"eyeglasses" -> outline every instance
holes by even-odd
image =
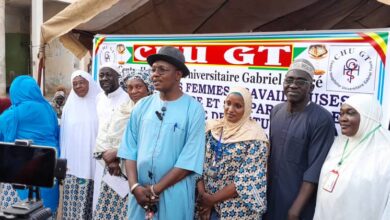
[[[156,66],[158,67],[153,67],[149,70],[153,73],[157,72],[158,74],[163,75],[167,73],[168,72],[172,71],[176,71],[178,69],[171,69],[166,67],[160,66]]]
[[[311,82],[307,80],[301,79],[287,78],[284,80],[284,84],[289,85],[295,84],[297,86],[303,86],[307,84],[310,84]]]

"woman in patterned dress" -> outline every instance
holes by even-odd
[[[92,155],[95,144],[98,127],[98,121],[96,109],[96,95],[100,92],[100,88],[88,73],[77,69],[71,76],[72,90],[66,103],[63,110],[60,137],[61,157],[67,159],[67,173],[64,184],[62,219],[79,219],[88,220],[92,218],[93,181],[95,163]]]
[[[208,121],[206,127],[206,153],[204,165],[204,173],[201,180],[197,183],[198,195],[198,199],[197,203],[198,211],[197,215],[199,219],[261,219],[262,214],[266,211],[266,168],[268,147],[269,145],[268,140],[263,130],[255,121],[250,119],[252,101],[251,96],[248,90],[241,87],[231,89],[224,103],[224,117],[221,119]]]

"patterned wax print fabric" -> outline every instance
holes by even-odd
[[[123,198],[117,194],[114,190],[103,181],[102,180],[101,185],[100,192],[96,207],[96,209],[94,213],[94,218],[92,219],[99,220],[103,219],[108,220],[110,219],[115,220],[119,220],[126,219],[127,215],[128,200],[129,196],[128,194],[125,198]]]
[[[121,75],[120,76],[120,85],[127,93],[127,84],[126,84],[128,80],[137,79],[138,79],[142,80],[145,84],[148,90],[149,94],[153,94],[154,90],[154,86],[152,81],[151,78],[151,74],[150,70],[133,70],[129,71],[122,71]]]
[[[5,209],[16,203],[20,201],[20,200],[17,194],[16,190],[14,190],[11,184],[4,183],[0,183],[0,209]]]
[[[157,206],[158,210],[153,219],[170,219],[193,220],[194,216],[195,198],[195,181],[197,176],[202,174],[202,169],[204,158],[205,136],[204,132],[205,126],[205,116],[204,111],[200,103],[188,95],[184,94],[177,100],[164,102],[160,99],[159,94],[154,94],[139,101],[133,110],[118,153],[118,156],[124,159],[137,161],[138,181],[141,185],[155,184],[174,167],[191,171],[192,173],[179,182],[162,192]],[[134,197],[130,197],[128,213],[129,219],[140,220],[145,218],[145,211],[137,202]],[[161,119],[156,115],[156,111],[161,111],[163,106],[166,110]],[[152,178],[149,177],[148,172],[152,173]]]
[[[56,148],[58,154],[60,153],[58,141],[59,137],[57,120],[57,116],[50,105],[43,96],[35,80],[29,76],[24,75],[16,77],[11,85],[10,90],[11,107],[0,116],[0,141],[13,142],[18,139],[32,140],[34,145],[47,146]],[[40,189],[43,202],[46,207],[51,208],[52,212],[56,212],[58,206],[59,194],[58,184],[56,182],[52,188],[41,187]],[[28,197],[28,190],[17,190],[19,198],[23,200]],[[0,193],[6,193],[5,191]]]
[[[93,180],[87,179],[79,178],[75,176],[67,174],[65,179],[64,186],[64,192],[62,216],[62,220],[71,220],[75,219],[92,220],[92,208],[93,186]]]
[[[130,99],[128,93],[124,92],[122,88],[118,87],[115,91],[106,95],[104,92],[99,93],[97,97],[97,111],[99,123],[98,134],[96,138],[96,146],[93,152],[102,152],[112,147],[111,142],[109,138],[110,133],[109,132],[110,125],[114,119],[115,112],[119,109],[122,104],[127,103]],[[95,211],[97,202],[99,197],[101,184],[102,179],[105,168],[104,160],[97,160],[96,163],[94,182],[93,210]]]
[[[270,136],[271,150],[269,168],[268,207],[267,214],[270,220],[276,220],[287,219],[288,211],[296,198],[303,182],[318,183],[321,168],[328,152],[333,142],[336,132],[333,119],[330,113],[322,107],[314,103],[307,105],[303,111],[291,113],[287,111],[287,103],[283,103],[274,107],[271,113],[270,120]],[[302,211],[300,218],[303,220],[313,219],[316,197],[313,196]]]
[[[257,140],[237,142],[238,143],[222,143],[222,156],[220,160],[215,163],[218,168],[218,174],[216,177],[208,176],[206,170],[213,165],[218,141],[208,132],[206,136],[206,151],[204,167],[205,172],[203,176],[206,192],[213,194],[231,183],[235,184],[238,197],[226,200],[215,205],[215,209],[219,213],[220,219],[260,219],[266,208],[266,170],[267,142]]]

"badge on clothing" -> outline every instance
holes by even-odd
[[[214,166],[209,167],[206,172],[206,175],[212,178],[216,178],[218,174],[219,169],[217,168],[219,167],[212,165]]]
[[[323,184],[323,189],[328,192],[332,193],[334,189],[338,179],[339,175],[338,171],[336,170],[331,170],[325,177],[324,186]]]

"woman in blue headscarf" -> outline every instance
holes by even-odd
[[[24,75],[16,78],[12,83],[10,89],[10,97],[12,105],[0,117],[0,141],[13,142],[17,139],[25,139],[32,140],[34,145],[47,146],[55,147],[59,153],[58,142],[59,135],[56,115],[49,103],[44,98],[35,80],[29,76]],[[26,199],[28,195],[27,190],[18,190],[17,195],[10,184],[2,184],[2,190],[0,190],[0,207],[5,208],[17,202],[17,201]],[[41,194],[45,207],[51,208],[52,212],[56,212],[58,204],[58,183],[52,188],[41,188]]]

